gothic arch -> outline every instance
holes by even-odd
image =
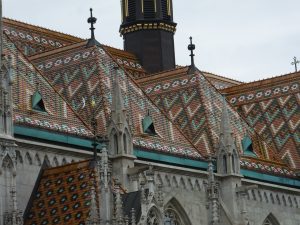
[[[41,161],[39,156],[37,152],[35,155],[35,162],[34,160],[35,164],[35,165],[40,166],[41,166]]]
[[[23,158],[20,151],[16,151],[16,154],[17,164],[23,164]]]
[[[191,225],[191,223],[184,209],[181,205],[177,200],[176,198],[172,198],[166,205],[164,209],[164,217],[165,215],[164,221],[164,225]]]
[[[119,154],[118,138],[118,137],[116,129],[112,129],[110,134],[111,138],[111,139],[109,143],[110,143],[110,150],[112,155],[116,155]]]
[[[148,211],[146,224],[149,225],[161,225],[163,224],[163,220],[162,216],[160,212],[156,207],[157,206],[152,206],[149,211]]]
[[[57,166],[58,168],[59,164],[57,157],[55,156],[53,160],[53,164],[56,168]]]
[[[280,224],[273,214],[271,212],[264,221],[263,224],[264,225],[280,225]]]
[[[49,159],[47,155],[45,155],[44,159],[44,163],[49,167],[51,167],[51,164]]]
[[[6,155],[3,160],[2,163],[1,167],[6,170],[12,170],[14,167],[13,161],[9,155]]]
[[[63,158],[62,160],[62,164],[60,165],[66,165],[68,163],[66,159],[67,158]]]
[[[26,152],[25,157],[26,162],[28,165],[32,165],[32,158],[29,152]]]

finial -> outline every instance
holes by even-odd
[[[88,23],[92,24],[91,25],[91,29],[90,27],[91,33],[91,39],[95,39],[94,30],[95,30],[94,26],[95,22],[96,24],[97,18],[93,17],[93,10],[94,9],[90,8],[90,18],[88,18]]]
[[[296,55],[293,59],[294,61],[290,64],[295,66],[295,72],[298,72],[297,65],[298,63],[299,65],[300,61],[297,60]]]
[[[91,24],[90,31],[91,29],[91,37],[88,42],[87,45],[87,47],[90,47],[95,45],[99,45],[98,41],[95,38],[94,30],[95,30],[94,24],[96,23],[97,19],[98,18],[93,17],[93,10],[94,9],[90,8],[90,16],[87,21],[87,22]]]
[[[190,53],[191,59],[191,66],[194,67],[195,66],[194,61],[194,56],[195,56],[193,52],[195,50],[195,46],[192,41],[192,37],[190,37],[190,44],[188,46],[188,50],[191,51],[191,55]]]

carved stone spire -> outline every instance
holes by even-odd
[[[100,209],[101,225],[107,225],[111,224],[111,219],[112,221],[111,214],[112,216],[111,209],[111,198],[112,194],[111,189],[111,172],[109,168],[109,164],[108,157],[107,149],[105,147],[103,148],[102,149],[101,163],[100,174],[100,180],[101,184],[100,191],[101,195],[100,202]]]
[[[119,81],[119,76],[121,77],[123,71],[118,71],[118,67],[115,67],[115,76],[113,84],[112,97],[111,116],[108,127],[107,132],[108,130],[109,148],[109,153],[112,157],[113,170],[112,171],[113,176],[118,179],[124,187],[129,187],[130,183],[128,174],[127,172],[128,168],[134,168],[134,161],[136,158],[133,154],[133,144],[131,131],[127,117],[126,109],[124,104],[124,100]]]
[[[108,129],[110,145],[110,153],[113,155],[131,155],[133,151],[132,138],[129,126],[127,119],[127,115],[126,110],[124,105],[124,101],[122,93],[119,82],[118,72],[116,68],[116,75],[113,84],[112,97],[111,116],[111,120]]]
[[[218,185],[215,181],[214,172],[214,168],[213,163],[211,158],[209,159],[208,168],[208,183],[206,183],[207,204],[207,207],[209,211],[208,217],[209,215],[209,224],[211,225],[215,225],[219,224],[219,217],[220,219],[219,210],[219,189]]]
[[[91,192],[91,206],[90,215],[88,220],[87,225],[100,225],[100,220],[99,213],[96,200],[96,194],[95,189],[96,188],[92,187]]]
[[[240,174],[240,162],[239,153],[238,153],[230,123],[230,118],[229,113],[227,107],[228,107],[226,101],[224,96],[223,101],[223,107],[221,119],[219,143],[217,151],[217,172],[223,175],[227,175]]]
[[[115,199],[115,211],[116,223],[119,225],[120,225],[124,224],[123,209],[123,203],[121,198],[120,189],[120,184],[117,180],[116,182],[115,187],[115,192],[116,196]]]

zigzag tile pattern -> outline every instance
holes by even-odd
[[[225,89],[224,92],[228,93],[228,99],[232,104],[247,120],[266,141],[270,145],[276,150],[279,157],[289,162],[291,166],[299,168],[300,166],[300,113],[300,78],[299,73],[296,73],[259,82],[250,83],[245,85]]]
[[[155,103],[158,107],[165,111],[168,116],[173,122],[193,144],[197,146],[198,150],[204,155],[208,155],[216,150],[214,147],[218,143],[219,131],[223,103],[222,96],[210,82],[198,70],[193,74],[188,74],[188,68],[181,68],[164,74],[158,74],[138,81],[148,95]],[[255,153],[261,158],[277,160],[272,150],[262,139],[258,137],[250,126],[246,122],[231,106],[228,107],[231,118],[232,127],[238,146],[246,134],[254,137]]]
[[[7,56],[11,58],[12,68],[14,80],[13,90],[14,116],[14,122],[17,124],[41,128],[57,132],[61,132],[81,136],[92,136],[91,132],[84,122],[77,115],[72,108],[54,89],[45,77],[41,74],[38,71],[25,57],[9,39],[5,36],[4,41],[4,51]],[[31,104],[31,96],[37,91],[39,91],[43,99],[47,113],[39,112],[33,110]]]
[[[112,99],[112,86],[114,79],[118,78],[123,94],[125,106],[132,125],[131,129],[134,134],[134,144],[145,150],[152,151],[160,151],[169,154],[175,154],[191,158],[201,158],[201,154],[196,149],[189,141],[153,103],[135,83],[130,76],[124,71],[122,66],[107,53],[104,48],[98,47],[85,48],[85,42],[82,43],[34,56],[31,59],[40,70],[49,80],[59,93],[63,95],[86,123],[90,125],[90,120],[95,114],[98,124],[98,133],[101,135],[106,135],[107,122],[109,118]],[[158,135],[154,136],[145,135],[142,131],[141,123],[144,116],[146,115],[149,109],[154,122]],[[96,109],[92,108],[90,103],[93,99],[96,104]],[[117,65],[119,65],[119,69],[115,70]]]

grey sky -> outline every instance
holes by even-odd
[[[288,73],[294,71],[291,61],[294,56],[300,57],[300,31],[299,27],[300,15],[300,0],[174,0],[174,19],[178,24],[177,31],[175,35],[176,57],[176,63],[180,65],[187,65],[190,61],[187,49],[189,35],[193,36],[196,47],[196,66],[202,70],[244,81],[251,81]],[[84,38],[89,38],[89,26],[86,22],[89,15],[89,8],[93,6],[95,15],[98,19],[96,26],[96,37],[101,43],[122,49],[122,39],[119,35],[118,31],[120,23],[120,0],[7,0],[3,0],[4,16],[32,24],[41,26]]]

